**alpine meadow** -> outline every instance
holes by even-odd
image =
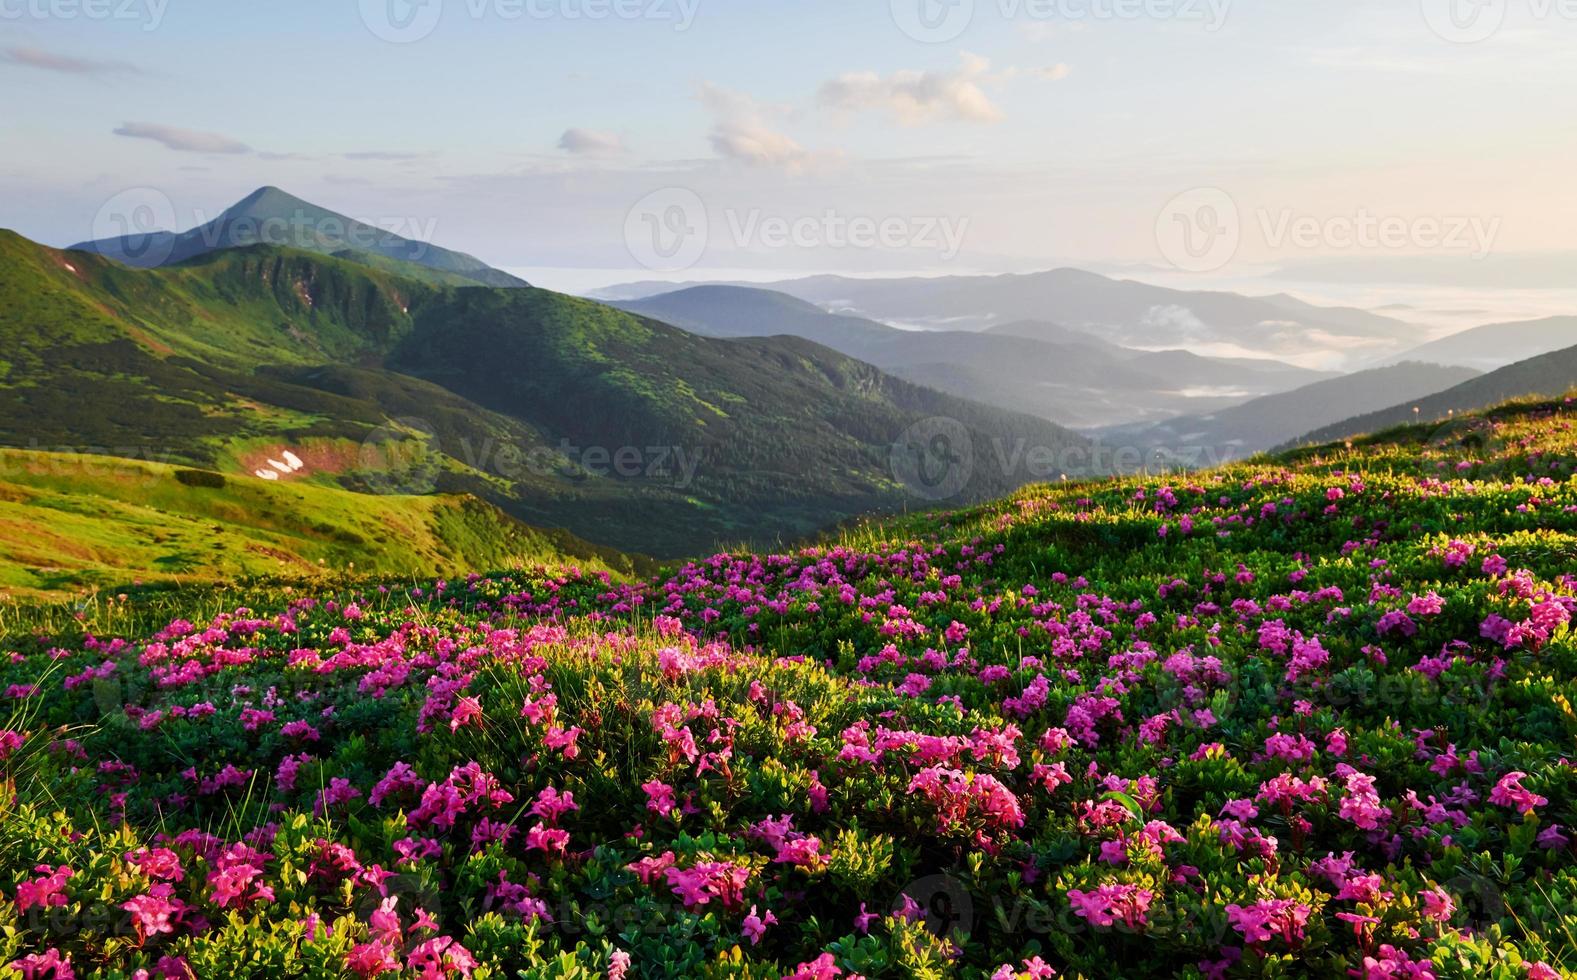
[[[1525,0],[1379,0],[1316,5],[1104,0],[276,0],[0,1],[0,680],[0,980],[1099,980],[1296,978],[1558,980],[1577,976],[1577,153],[1577,11]]]

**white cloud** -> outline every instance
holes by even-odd
[[[61,73],[94,76],[121,74],[140,74],[142,70],[126,62],[119,61],[79,58],[29,47],[9,47],[0,52],[0,62]]]
[[[812,163],[813,155],[792,138],[768,126],[766,117],[769,112],[783,112],[764,107],[748,96],[708,83],[702,83],[699,97],[717,119],[708,137],[718,156],[754,166],[773,166],[798,171]]]
[[[614,133],[578,128],[570,128],[563,133],[558,144],[559,149],[572,154],[594,156],[616,154],[625,152],[625,147],[620,136]]]
[[[161,143],[169,149],[182,152],[233,154],[251,153],[251,148],[243,143],[220,134],[190,130],[155,123],[129,122],[113,130],[114,134],[125,137],[151,140]]]
[[[856,72],[846,73],[822,85],[818,98],[822,105],[843,111],[875,111],[889,113],[902,125],[910,126],[942,120],[988,123],[1000,122],[1004,116],[982,87],[998,77],[991,74],[989,59],[964,52],[961,67],[952,71],[925,71],[903,70],[884,77],[874,72]]]

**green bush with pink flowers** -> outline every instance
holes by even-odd
[[[0,976],[59,977],[1181,977],[1552,978],[1577,970],[1577,664],[1577,492],[1572,408],[1562,402],[1492,412],[1493,440],[1423,441],[1413,432],[1206,473],[1033,488],[988,507],[905,518],[795,553],[717,555],[635,583],[558,568],[412,586],[370,582],[310,595],[265,587],[236,594],[134,595],[108,627],[88,616],[69,629],[12,631],[0,651]]]

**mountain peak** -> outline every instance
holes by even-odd
[[[229,207],[224,213],[228,217],[246,216],[255,217],[279,217],[294,214],[310,214],[336,217],[351,222],[349,218],[293,195],[274,185],[265,185],[253,191]]]
[[[246,195],[209,223],[177,235],[165,233],[150,244],[147,235],[130,242],[125,238],[81,243],[72,247],[101,254],[135,266],[173,265],[220,249],[268,244],[367,261],[391,260],[433,270],[463,284],[472,283],[512,289],[528,285],[524,280],[489,266],[472,256],[445,249],[417,237],[407,239],[392,228],[376,227],[298,197],[274,185],[264,185]]]

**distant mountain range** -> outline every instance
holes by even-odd
[[[1150,349],[1195,348],[1273,358],[1317,358],[1331,366],[1352,365],[1403,351],[1425,340],[1427,332],[1419,326],[1359,309],[1315,306],[1285,295],[1250,297],[1231,293],[1182,291],[1070,269],[1020,275],[877,279],[819,276],[772,283],[767,287],[835,312],[843,312],[894,325],[927,329],[982,331],[1009,328],[1022,334],[1028,324],[1055,324],[1055,339],[1065,339],[1069,328],[1121,346]],[[595,297],[624,303],[676,290],[675,284],[644,282],[598,291]],[[1031,333],[1032,339],[1054,339]]]
[[[156,231],[78,243],[70,249],[97,253],[134,267],[153,267],[182,263],[218,250],[259,245],[272,245],[336,256],[377,265],[380,258],[423,268],[435,276],[407,267],[403,273],[450,284],[476,283],[499,287],[524,287],[528,283],[465,254],[448,250],[424,241],[413,240],[307,202],[275,187],[267,186],[253,192],[209,222],[184,232]]]
[[[1472,367],[1484,371],[1493,370],[1522,360],[1577,344],[1577,316],[1558,316],[1528,321],[1491,324],[1466,330],[1420,346],[1401,356],[1407,359]]]
[[[1458,414],[1481,410],[1508,400],[1530,396],[1547,398],[1563,396],[1577,386],[1577,345],[1563,350],[1540,354],[1441,390],[1409,399],[1404,398],[1385,408],[1347,417],[1335,423],[1315,428],[1288,442],[1283,448],[1334,442],[1374,433],[1399,425],[1415,422],[1443,422]]]
[[[1171,417],[1180,413],[1223,407],[1332,376],[1269,360],[1205,358],[1183,351],[1139,351],[1104,341],[1086,332],[1038,322],[1019,322],[984,332],[903,330],[857,316],[829,312],[809,302],[775,291],[750,287],[719,285],[690,287],[638,300],[613,302],[618,307],[712,337],[788,335],[808,339],[870,363],[907,380],[964,397],[1070,425],[1088,427]]]
[[[593,542],[664,557],[691,555],[723,544],[797,539],[850,516],[931,504],[933,486],[912,483],[901,460],[936,449],[943,464],[964,457],[946,500],[995,498],[1038,475],[1001,462],[1015,449],[1042,447],[1064,455],[1087,447],[1086,440],[1046,420],[975,403],[901,380],[865,363],[799,338],[712,339],[592,302],[532,288],[495,288],[434,280],[432,268],[359,251],[339,256],[266,245],[211,250],[174,265],[136,270],[91,252],[54,250],[0,231],[0,446],[94,452],[215,469],[241,479],[291,452],[313,464],[279,477],[390,495],[436,491],[475,495],[532,524],[565,528]],[[1089,458],[1073,455],[1061,469],[1079,475]]]
[[[1393,404],[1398,398],[1423,397],[1478,376],[1473,369],[1407,362],[1399,365],[1362,371],[1260,398],[1214,413],[1184,416],[1153,425],[1116,427],[1100,431],[1099,439],[1112,446],[1136,450],[1146,458],[1168,460],[1186,466],[1205,466],[1237,461],[1278,446],[1314,427],[1368,408]]]

